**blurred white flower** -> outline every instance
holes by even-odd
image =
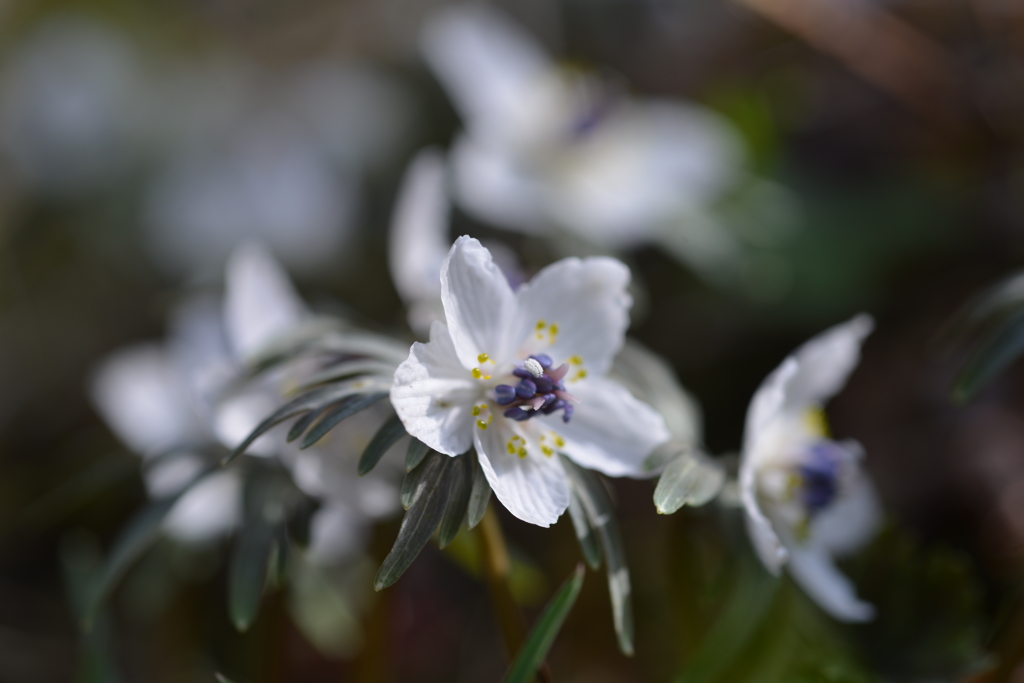
[[[90,19],[68,16],[48,20],[36,28],[21,45],[5,56],[0,82],[0,150],[11,164],[18,178],[33,190],[63,194],[93,189],[104,185],[126,170],[136,152],[147,92],[135,49],[116,31]]]
[[[499,14],[483,6],[458,6],[439,11],[425,26],[420,42],[425,59],[450,96],[467,129],[454,144],[451,154],[454,196],[466,210],[485,220],[508,229],[537,233],[560,227],[605,249],[621,249],[654,242],[662,245],[701,275],[722,282],[736,276],[744,258],[743,243],[714,207],[739,186],[756,184],[762,194],[778,199],[784,192],[768,183],[750,178],[744,170],[744,147],[727,121],[707,109],[675,101],[631,98],[596,77],[556,66],[540,46]]]
[[[858,598],[850,581],[837,570],[833,557],[851,553],[868,541],[877,529],[882,514],[873,486],[861,467],[862,449],[858,442],[830,440],[822,409],[824,403],[841,389],[859,360],[861,342],[874,326],[871,317],[862,314],[811,339],[790,356],[760,385],[748,410],[739,479],[742,500],[753,545],[765,566],[776,575],[786,563],[792,576],[821,607],[836,618],[845,621],[864,621],[873,618],[874,607]]]
[[[117,352],[101,365],[91,387],[93,402],[106,421],[127,446],[153,464],[145,469],[146,486],[153,497],[169,496],[189,484],[210,462],[203,454],[210,445],[233,449],[257,424],[281,404],[284,390],[294,385],[308,369],[299,364],[237,388],[235,384],[247,365],[268,345],[312,317],[283,270],[263,248],[250,244],[237,250],[228,262],[224,303],[203,296],[187,302],[172,319],[170,339],[164,344],[147,344]],[[310,559],[334,562],[357,550],[367,523],[398,508],[394,473],[384,466],[356,484],[356,460],[384,417],[362,413],[350,419],[328,445],[303,451],[287,443],[279,433],[264,434],[248,449],[252,455],[277,458],[293,472],[296,485],[323,504],[312,520]],[[236,466],[208,475],[185,493],[166,519],[166,531],[185,540],[206,540],[230,531],[241,522],[241,476]]]
[[[605,376],[623,342],[631,300],[626,291],[630,272],[623,264],[610,258],[566,259],[552,264],[514,292],[487,250],[477,240],[463,236],[456,241],[441,267],[442,298],[446,322],[434,321],[428,344],[414,343],[408,359],[396,371],[390,399],[408,432],[435,450],[454,457],[475,447],[484,474],[499,500],[518,518],[544,527],[554,523],[569,504],[569,487],[557,453],[563,453],[579,464],[615,476],[642,476],[644,459],[670,436],[662,416]]]

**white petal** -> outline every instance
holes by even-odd
[[[425,301],[437,301],[436,311],[440,312],[440,270],[450,245],[448,237],[449,209],[445,162],[440,150],[432,148],[420,151],[405,173],[392,216],[389,237],[389,265],[393,282],[399,294],[407,305],[415,305]],[[429,329],[429,319],[423,329]]]
[[[542,179],[530,174],[523,166],[519,157],[504,147],[479,141],[466,135],[461,135],[454,144],[451,153],[454,193],[461,207],[479,219],[509,230],[538,234],[550,230],[546,215],[546,189]]]
[[[213,472],[189,489],[175,504],[164,521],[164,529],[171,535],[181,540],[191,542],[200,542],[212,540],[231,531],[239,524],[242,514],[242,483],[235,469]]]
[[[509,330],[515,319],[516,299],[505,276],[494,262],[489,251],[473,238],[462,236],[456,240],[441,268],[442,298],[448,327],[458,358],[467,370],[481,365],[479,354],[486,354],[497,363],[507,360],[510,350]]]
[[[539,335],[545,340],[534,350],[549,354],[557,365],[575,355],[581,356],[588,374],[605,374],[610,368],[613,359],[623,345],[632,299],[626,290],[630,277],[629,269],[619,261],[604,257],[582,259],[574,258],[563,259],[541,270],[532,280],[521,287],[516,295],[519,308],[517,322],[512,334],[517,343],[528,342],[533,344],[538,321],[544,321],[545,325],[558,324],[558,331],[553,343],[547,343],[551,335],[543,332]]]
[[[472,444],[473,417],[470,412],[472,405],[480,396],[480,385],[460,363],[447,327],[443,323],[435,321],[431,327],[429,344],[413,343],[409,358],[396,369],[390,399],[408,433],[439,452],[454,456],[467,451]]]
[[[232,396],[224,400],[218,405],[214,414],[214,432],[221,444],[227,448],[235,448],[269,415],[281,405],[277,395],[270,391],[253,391]],[[281,448],[284,442],[281,430],[273,430],[262,435],[251,444],[246,452],[252,455],[267,457],[275,455]]]
[[[519,120],[531,118],[531,89],[551,68],[549,58],[532,39],[498,13],[483,6],[462,5],[445,9],[434,14],[426,24],[421,35],[420,47],[426,61],[449,95],[467,127],[487,137],[507,135],[509,130],[517,127]]]
[[[809,340],[793,354],[799,366],[798,372],[791,378],[786,388],[788,406],[799,408],[806,405],[823,403],[840,391],[859,361],[861,343],[874,327],[873,319],[867,314],[861,314],[846,322],[835,326]]]
[[[354,512],[343,504],[335,503],[320,508],[311,519],[309,554],[310,559],[318,563],[335,563],[350,556],[361,548],[365,539],[367,528],[366,518]]]
[[[787,398],[786,387],[799,370],[798,362],[790,356],[764,380],[755,393],[748,408],[744,433],[743,459],[745,463],[753,456],[761,453],[763,449],[758,447],[762,437],[772,426],[783,413]]]
[[[610,476],[651,476],[642,469],[644,461],[656,447],[669,440],[671,436],[661,415],[648,405],[638,400],[616,382],[602,377],[593,377],[571,385],[571,391],[580,400],[569,423],[563,423],[558,414],[533,419],[543,420],[542,425],[551,427],[566,439],[564,452],[580,465],[600,471]]]
[[[876,534],[882,522],[882,508],[873,484],[865,472],[858,471],[854,480],[846,485],[846,489],[836,501],[817,515],[811,525],[810,533],[813,543],[822,545],[831,553],[838,556],[848,555],[860,549]]]
[[[98,368],[91,382],[90,393],[93,404],[115,434],[132,450],[141,455],[149,455],[191,441],[202,439],[203,433],[198,418],[192,411],[182,379],[162,347],[155,344],[143,344],[121,350],[108,357]]]
[[[556,455],[548,456],[543,455],[536,441],[524,430],[517,429],[511,422],[503,418],[498,418],[485,430],[474,428],[474,440],[481,467],[496,496],[512,514],[523,521],[545,527],[554,523],[569,505],[569,490],[564,471]],[[507,445],[514,434],[526,439],[527,457],[507,453]]]
[[[151,498],[160,498],[175,494],[193,481],[198,474],[204,469],[204,459],[197,455],[185,453],[166,456],[153,461],[149,467],[144,466],[143,477],[147,492]]]
[[[758,504],[756,492],[755,470],[747,459],[741,463],[739,477],[740,499],[744,508],[746,524],[751,542],[758,556],[767,569],[776,576],[780,574],[783,565],[789,554]]]
[[[227,267],[224,317],[229,340],[237,357],[244,361],[253,357],[275,338],[290,330],[307,314],[307,310],[284,270],[263,247],[247,243],[232,254]]]
[[[789,570],[794,579],[815,602],[836,619],[849,622],[861,622],[871,620],[875,614],[875,608],[857,597],[852,583],[838,570],[829,554],[822,548],[812,547],[810,548],[792,548],[789,563]]]
[[[667,362],[635,340],[627,338],[626,343],[614,361],[611,377],[623,385],[636,397],[652,406],[664,417],[666,425],[674,438],[685,444],[700,444],[702,440],[702,412],[697,399],[684,389],[677,380],[674,370]]]

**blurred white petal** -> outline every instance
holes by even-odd
[[[237,470],[223,470],[212,473],[190,488],[175,504],[164,521],[164,528],[168,534],[180,540],[188,542],[200,542],[209,541],[229,533],[240,523],[242,515],[242,483]]]

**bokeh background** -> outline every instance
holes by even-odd
[[[744,169],[785,194],[784,219],[756,214],[746,227],[763,258],[747,280],[722,287],[651,245],[625,252],[636,281],[633,335],[668,360],[702,406],[707,450],[727,459],[739,449],[746,404],[762,378],[805,338],[862,310],[878,322],[848,388],[829,406],[834,433],[860,440],[889,517],[875,544],[844,566],[881,614],[872,625],[843,626],[829,620],[788,581],[773,582],[753,563],[737,511],[715,506],[659,517],[651,503],[652,481],[614,482],[634,585],[638,652],[629,660],[616,650],[604,577],[592,574],[549,659],[558,681],[964,681],[1002,660],[999,676],[1011,677],[1024,641],[1019,578],[1024,566],[1024,369],[1016,366],[967,407],[952,404],[948,389],[964,352],[939,353],[933,340],[947,319],[977,292],[1021,267],[1024,247],[1024,6],[1012,0],[525,0],[496,4],[564,64],[605,74],[633,96],[677,98],[708,107],[730,122],[744,150]],[[410,341],[405,312],[388,273],[388,225],[403,171],[418,148],[451,143],[460,119],[417,48],[423,21],[443,3],[424,0],[9,1],[0,5],[0,681],[211,681],[218,670],[238,681],[498,681],[506,661],[468,534],[445,552],[430,546],[394,588],[360,598],[354,627],[337,647],[318,646],[296,625],[283,590],[269,592],[253,629],[236,634],[226,614],[224,546],[158,542],[125,577],[101,623],[82,636],[75,617],[76,583],[96,567],[121,525],[146,499],[137,461],[104,425],[87,398],[98,360],[121,345],[163,337],[167,315],[184,291],[219,287],[225,259],[236,244],[255,237],[277,254],[311,305]],[[532,618],[580,558],[569,521],[545,531],[501,513],[516,563],[516,594]],[[516,252],[527,274],[574,248],[551,236],[514,234],[456,209],[451,232],[501,240]],[[374,529],[366,565],[349,580],[364,586],[395,538],[396,519]]]

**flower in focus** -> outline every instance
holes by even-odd
[[[426,61],[451,98],[467,129],[455,142],[451,154],[454,196],[469,213],[504,228],[541,234],[556,226],[603,249],[624,249],[654,242],[662,245],[705,278],[721,282],[737,274],[746,257],[741,232],[716,211],[719,204],[742,188],[754,205],[759,241],[770,242],[777,226],[791,223],[790,199],[780,188],[745,173],[743,145],[729,123],[708,109],[676,101],[630,98],[618,87],[595,76],[557,66],[541,47],[498,13],[478,5],[442,9],[425,25],[420,44]]]
[[[390,398],[408,433],[433,449],[452,457],[476,449],[482,470],[499,500],[519,519],[545,527],[556,521],[569,505],[569,486],[558,454],[563,454],[580,465],[614,476],[642,476],[644,459],[670,436],[662,416],[605,375],[624,340],[631,300],[626,291],[630,272],[622,263],[610,258],[566,259],[551,264],[515,292],[486,249],[475,239],[463,236],[456,240],[440,270],[445,321],[432,323],[429,343],[414,343],[407,360],[396,370]]]
[[[771,572],[778,574],[785,563],[796,582],[829,614],[844,621],[864,621],[873,618],[874,607],[858,598],[850,581],[836,568],[833,558],[855,551],[874,535],[880,519],[880,507],[872,484],[860,466],[863,454],[860,444],[851,440],[838,441],[830,439],[822,410],[822,405],[842,388],[859,359],[861,342],[874,326],[870,317],[862,314],[811,339],[790,356],[764,381],[752,399],[747,415],[739,482],[749,533],[760,559]]]

